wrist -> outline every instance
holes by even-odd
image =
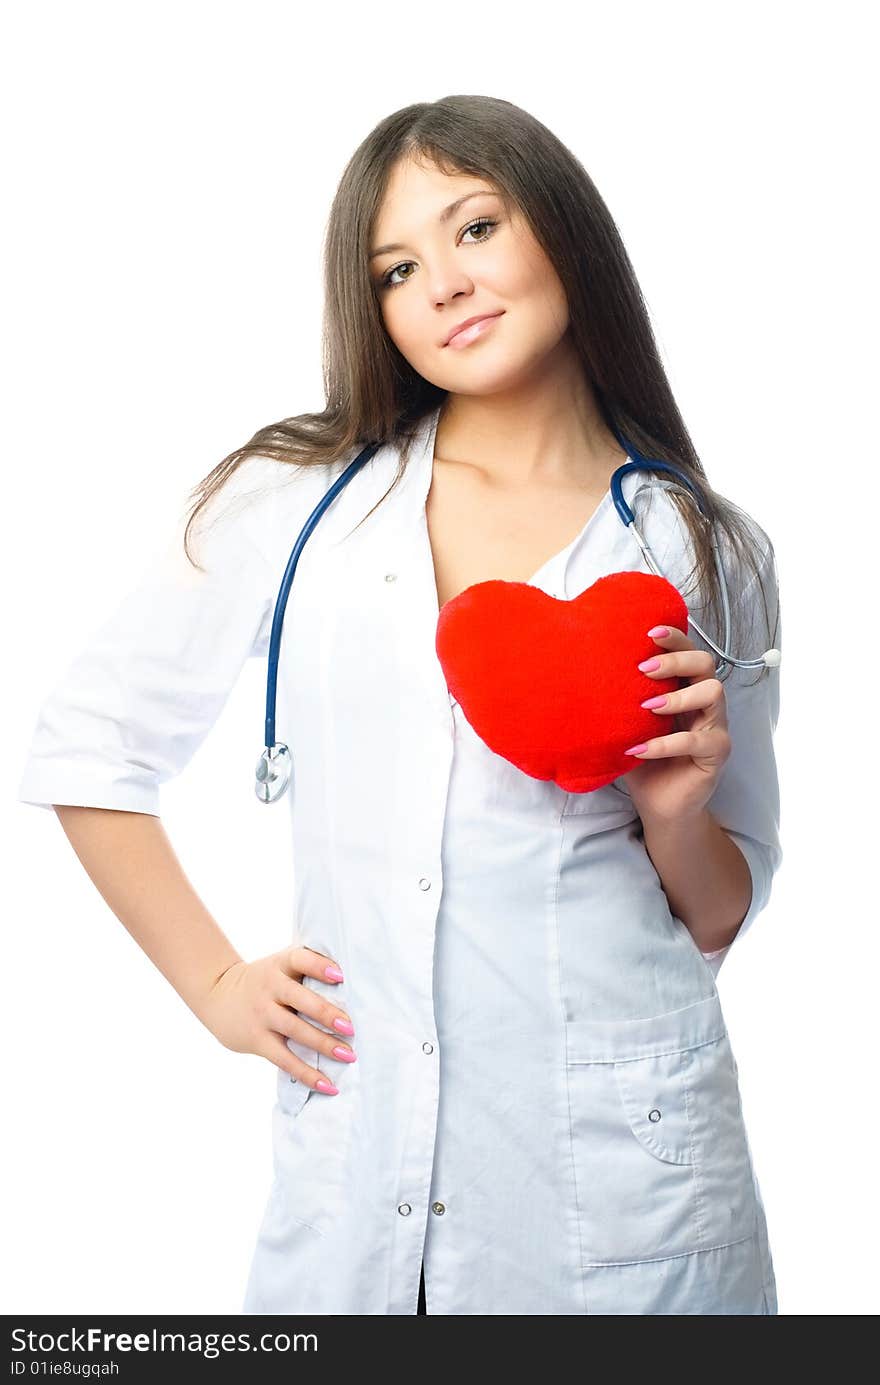
[[[655,836],[661,835],[671,840],[678,838],[691,838],[711,828],[714,823],[714,819],[708,808],[704,805],[699,808],[677,813],[668,817],[655,812],[643,812],[639,811],[644,830]]]
[[[223,957],[221,957],[212,968],[210,974],[199,981],[193,988],[193,995],[186,999],[189,1007],[200,1021],[210,1028],[208,1020],[211,1004],[224,977],[235,967],[243,963],[244,959],[233,949]]]

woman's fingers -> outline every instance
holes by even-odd
[[[675,677],[707,678],[713,676],[715,669],[714,655],[709,651],[695,648],[687,648],[651,656],[638,665],[639,670],[651,679],[661,679]],[[655,667],[647,668],[642,665],[655,661],[659,661]]]
[[[653,738],[643,743],[644,748],[636,753],[638,747],[632,747],[623,753],[632,754],[640,761],[690,755],[696,763],[713,764],[720,758],[723,763],[729,754],[730,743],[726,731],[704,727],[698,730],[688,729]]]
[[[299,976],[307,974],[324,981],[340,982],[344,979],[343,974],[337,963],[323,954],[305,946],[293,946],[284,953],[285,964],[284,969],[291,975]]]
[[[716,726],[728,727],[724,686],[716,675],[714,655],[709,651],[697,648],[686,633],[674,627],[669,627],[667,636],[650,636],[665,651],[652,656],[638,666],[650,680],[678,678],[680,687],[664,695],[647,696],[639,705],[661,716],[671,717],[676,731],[704,730]],[[665,750],[655,744],[653,753],[660,755],[689,753],[678,740],[674,749],[667,739]],[[648,668],[643,665],[656,662],[656,668]],[[676,716],[681,716],[682,724],[676,722]]]
[[[677,713],[706,709],[721,705],[725,695],[722,683],[716,677],[707,677],[680,689],[667,693],[661,705],[651,705],[657,699],[648,697],[640,705],[662,715],[673,715]]]
[[[321,1071],[307,1064],[291,1051],[280,1034],[267,1035],[267,1047],[263,1055],[289,1075],[313,1089],[320,1091],[319,1082],[329,1081]],[[329,1083],[335,1092],[335,1084]]]
[[[333,1034],[308,1022],[303,1016],[300,1006],[295,1011],[282,1003],[274,1005],[269,1022],[271,1028],[337,1060],[350,1062],[355,1061],[356,1056],[352,1047]]]
[[[297,971],[291,976],[282,969],[278,971],[275,999],[283,1005],[305,1014],[339,1035],[350,1036],[354,1034],[354,1025],[346,1011],[309,987],[305,987],[296,977],[308,975],[321,979],[327,961],[318,954],[312,952],[311,959],[306,958],[307,970]],[[296,954],[308,953],[308,949],[295,949]]]

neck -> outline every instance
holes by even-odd
[[[580,367],[544,375],[515,389],[483,395],[449,394],[441,407],[435,439],[435,461],[464,463],[478,468],[490,482],[506,487],[519,488],[534,482],[601,486],[612,470],[627,458],[602,416],[592,388]]]

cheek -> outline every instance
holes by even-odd
[[[557,281],[552,284],[548,284],[542,301],[542,318],[544,331],[554,344],[563,336],[569,327],[570,317],[567,299]]]
[[[497,276],[493,274],[494,284],[510,307],[516,309],[518,321],[531,339],[552,342],[559,338],[566,330],[569,320],[567,299],[561,282],[552,264],[533,242],[521,239],[517,244],[517,253],[508,257],[503,264],[499,264]]]
[[[546,325],[550,328],[555,328],[561,332],[567,327],[569,316],[567,300],[562,284],[552,265],[542,256],[539,261],[532,266],[530,296]]]
[[[569,312],[566,298],[556,290],[554,283],[548,280],[539,281],[531,280],[519,297],[512,302],[513,317],[510,324],[510,342],[516,341],[527,355],[541,357],[555,348],[567,330],[569,323]]]
[[[412,296],[403,292],[395,299],[394,290],[387,290],[381,308],[383,321],[388,335],[402,355],[411,360],[420,351],[425,349],[425,323],[413,309],[409,309],[403,299],[409,296],[412,301]]]

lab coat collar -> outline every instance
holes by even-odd
[[[342,544],[356,528],[362,533],[376,526],[383,534],[383,547],[412,532],[413,522],[418,522],[419,513],[424,514],[432,476],[434,442],[440,411],[439,407],[423,416],[414,431],[410,454],[402,476],[385,500],[397,472],[401,447],[395,440],[382,444],[334,500],[321,522],[322,542],[329,548]],[[360,445],[345,457],[333,465],[331,483],[339,477],[361,449]]]

